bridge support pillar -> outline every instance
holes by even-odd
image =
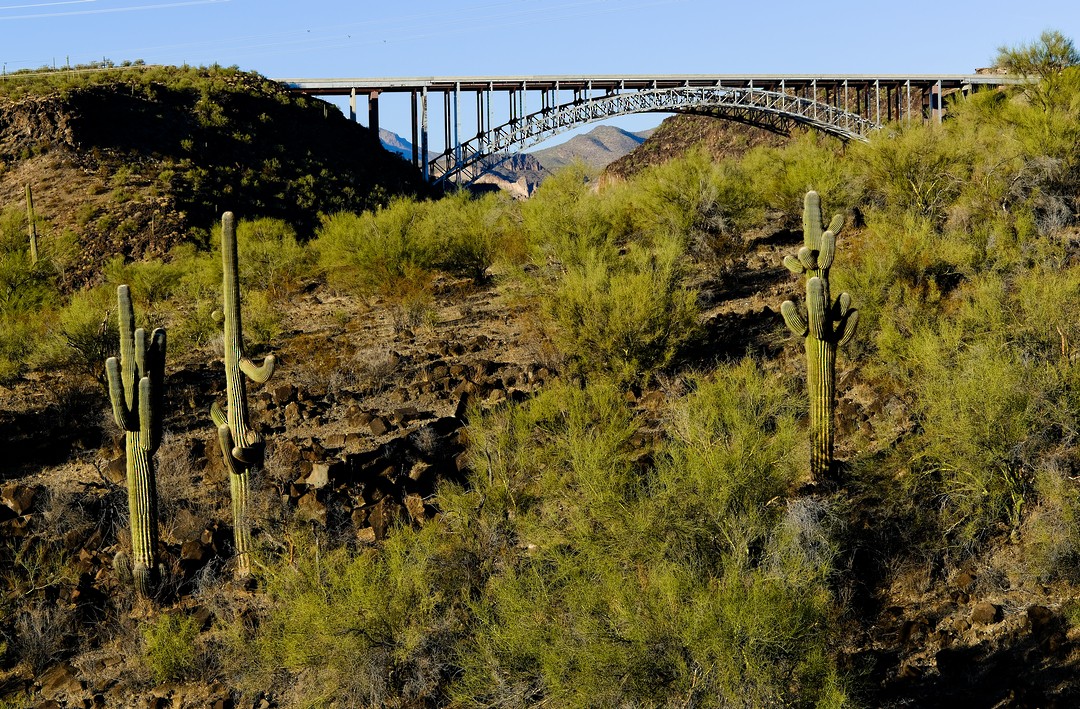
[[[377,136],[379,135],[379,91],[372,91],[368,96],[369,129]]]
[[[429,181],[430,177],[428,155],[429,151],[428,144],[428,90],[425,85],[421,90],[421,125],[420,150],[422,169],[422,175],[425,182]]]
[[[412,164],[420,169],[418,137],[418,97],[416,91],[411,91],[411,134],[412,156]]]
[[[356,89],[350,89],[349,110],[349,119],[354,122],[356,121]]]

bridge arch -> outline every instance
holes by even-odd
[[[620,116],[652,112],[677,113],[700,113],[786,133],[795,125],[803,125],[848,140],[866,140],[866,135],[878,127],[878,123],[832,104],[783,92],[749,87],[716,87],[680,87],[649,89],[580,99],[515,118],[450,147],[429,162],[429,170],[438,182],[452,181],[462,184],[469,184],[499,163],[490,162],[490,157],[524,150],[560,134],[587,124]]]
[[[785,133],[799,124],[850,140],[865,140],[874,129],[893,120],[941,121],[947,94],[1018,83],[1024,79],[993,74],[941,75],[732,75],[684,74],[676,75],[585,75],[306,79],[278,79],[290,90],[318,96],[349,96],[349,118],[357,119],[357,98],[367,96],[369,128],[378,132],[380,96],[387,94],[411,95],[412,161],[427,179],[467,184],[491,167],[490,156],[521,150],[576,127],[611,117],[650,112],[704,113]],[[429,95],[441,96],[444,151],[428,161]],[[472,112],[463,96],[475,93],[476,132],[467,138],[462,132],[462,114]],[[492,95],[508,96],[508,111],[493,108]]]

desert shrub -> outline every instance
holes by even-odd
[[[465,706],[550,702],[555,705],[666,705],[677,697],[704,706],[840,703],[844,695],[828,656],[825,624],[830,602],[826,584],[832,552],[818,511],[793,502],[786,514],[783,500],[797,475],[790,448],[797,429],[788,391],[748,362],[693,381],[694,393],[674,405],[671,442],[651,452],[656,468],[640,467],[632,441],[639,430],[618,389],[606,384],[549,389],[524,407],[484,418],[470,429],[476,489],[468,494],[444,491],[442,499],[456,523],[515,541],[518,553],[501,562],[506,568],[488,580],[489,607],[482,607],[453,697]],[[484,509],[467,521],[463,514],[482,499]],[[499,520],[506,508],[513,514],[510,531]]]
[[[153,680],[158,683],[181,680],[193,677],[200,666],[200,660],[197,642],[200,628],[198,620],[179,612],[162,613],[155,619],[147,622],[142,629],[142,638],[144,645],[144,661]]]
[[[572,163],[545,180],[530,199],[520,206],[521,228],[524,244],[524,254],[534,263],[542,264],[554,261],[567,265],[582,264],[589,252],[616,243],[621,235],[612,223],[604,198],[591,181],[591,172],[581,163]]]
[[[879,205],[927,218],[937,225],[943,222],[948,207],[958,196],[967,177],[967,166],[971,164],[970,145],[954,141],[944,126],[916,122],[894,124],[874,136],[868,143],[857,146],[853,151],[854,164],[859,166],[868,198]]]
[[[47,336],[39,341],[34,356],[35,363],[69,367],[92,376],[100,382],[105,383],[104,363],[106,358],[119,353],[119,347],[116,311],[116,289],[108,286],[98,286],[74,293],[63,307],[59,309],[55,325]]]
[[[1077,565],[1080,555],[1080,490],[1066,468],[1059,462],[1050,462],[1037,469],[1034,478],[1034,487],[1038,501],[1022,528],[1023,564],[1027,571],[1042,581],[1052,581],[1062,578],[1073,580],[1077,578]]]
[[[541,285],[540,308],[556,343],[577,370],[584,372],[610,372],[623,381],[645,380],[672,360],[679,348],[693,336],[697,323],[696,294],[683,285],[683,251],[678,239],[670,237],[652,249],[633,244],[629,245],[623,257],[611,247],[592,249],[580,255],[581,261],[568,264]]]
[[[398,199],[380,210],[358,214],[342,213],[325,217],[316,235],[314,245],[319,256],[319,265],[326,270],[331,285],[356,289],[363,293],[380,293],[388,291],[415,270],[429,268],[434,256],[427,252],[428,244],[420,242],[414,223],[421,217],[421,208],[417,202],[407,199]]]
[[[692,253],[699,256],[732,258],[741,254],[745,247],[742,238],[742,232],[748,225],[761,217],[761,209],[754,201],[748,178],[736,164],[728,162],[715,163],[703,150],[695,150],[683,157],[649,169],[637,176],[625,190],[636,197],[634,220],[647,232],[657,231],[684,239]]]
[[[293,674],[290,692],[297,705],[348,706],[410,706],[418,700],[437,700],[439,687],[448,680],[455,666],[448,658],[460,629],[465,586],[456,589],[452,582],[459,571],[445,565],[446,559],[440,557],[439,531],[434,526],[424,530],[399,529],[378,552],[352,553],[345,548],[321,551],[318,540],[301,530],[291,535],[292,554],[265,569],[266,598],[277,609],[257,627],[253,638],[241,632],[230,655],[255,688],[263,687],[282,670]]]
[[[858,183],[853,177],[853,162],[842,157],[843,144],[839,140],[811,131],[798,133],[792,142],[782,148],[760,147],[750,151],[742,160],[742,172],[749,181],[755,202],[760,206],[779,212],[785,227],[794,228],[801,224],[804,194],[811,189],[817,191],[832,212],[845,213],[862,202]]]
[[[509,197],[489,193],[479,197],[472,196],[464,189],[439,200],[423,204],[422,215],[417,226],[421,241],[427,245],[422,250],[431,255],[431,266],[443,271],[481,281],[495,257],[498,249],[503,242],[510,210]]]

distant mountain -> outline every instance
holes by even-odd
[[[379,133],[380,140],[384,148],[388,151],[399,155],[408,161],[412,162],[413,152],[413,145],[410,141],[395,133],[384,128],[380,128]],[[429,160],[435,157],[436,154],[429,151]]]
[[[494,185],[519,199],[528,198],[540,183],[549,173],[533,154],[518,153],[509,156],[499,155],[488,158],[487,163],[492,167],[477,179],[474,184],[481,185]]]
[[[518,153],[508,156],[502,154],[490,157],[486,162],[492,167],[475,182],[480,185],[494,185],[518,198],[529,197],[543,179],[552,172],[578,160],[598,170],[638,148],[655,129],[638,132],[630,132],[613,126],[599,125],[588,133],[576,136],[559,145],[527,153]],[[413,146],[411,142],[403,137],[386,129],[380,129],[380,140],[386,149],[411,162]],[[429,151],[428,160],[433,159],[438,154]]]
[[[554,171],[569,164],[575,160],[580,160],[590,167],[602,169],[612,162],[626,155],[643,143],[653,130],[634,133],[613,126],[601,125],[585,134],[575,136],[563,143],[552,147],[538,150],[531,153],[547,171]]]

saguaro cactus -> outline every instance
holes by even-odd
[[[37,264],[38,260],[38,247],[37,238],[36,217],[33,204],[32,190],[30,185],[26,183],[25,190],[25,197],[28,227],[29,251],[32,264]]]
[[[224,356],[227,396],[225,412],[215,403],[211,409],[211,416],[218,430],[218,436],[226,466],[229,472],[234,524],[234,544],[237,557],[237,573],[242,576],[249,574],[251,566],[251,538],[249,512],[250,479],[253,473],[262,467],[264,454],[264,443],[261,437],[249,424],[246,391],[245,376],[257,383],[264,383],[271,377],[275,364],[275,357],[269,354],[259,366],[244,356],[241,320],[237,247],[234,214],[226,211],[222,218],[222,246],[224,313]]]
[[[117,424],[125,430],[127,482],[133,554],[132,572],[137,590],[142,595],[149,595],[156,567],[156,549],[158,540],[156,488],[153,457],[161,441],[166,337],[165,329],[155,329],[147,343],[146,330],[134,328],[134,315],[128,285],[119,285],[118,290],[118,315],[120,336],[120,359],[113,357],[106,359],[106,369],[113,412]]]
[[[807,373],[810,402],[810,470],[813,481],[821,481],[827,476],[832,465],[834,438],[833,427],[835,404],[835,358],[837,346],[845,344],[855,335],[859,312],[851,306],[851,297],[845,291],[834,301],[830,299],[829,271],[835,254],[836,238],[844,223],[842,215],[835,215],[824,232],[819,194],[811,190],[805,195],[803,218],[804,245],[795,256],[784,257],[784,265],[795,274],[806,274],[807,308],[805,318],[793,301],[785,301],[781,306],[781,312],[788,327],[795,335],[804,336],[808,367]]]

